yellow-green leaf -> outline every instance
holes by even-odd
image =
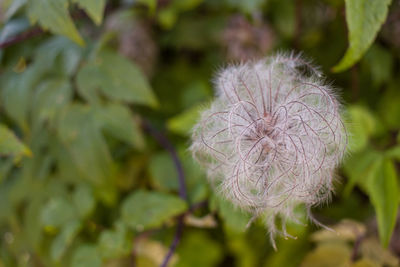
[[[81,68],[77,75],[78,92],[87,100],[90,102],[99,102],[99,94],[100,92],[107,97],[114,100],[140,104],[156,107],[158,103],[157,99],[152,91],[149,83],[145,76],[135,64],[121,56],[117,53],[109,50],[105,50],[100,52],[94,60]]]
[[[388,8],[392,0],[381,0],[377,1],[361,0],[345,0],[346,8],[346,18],[349,34],[349,47],[344,56],[338,64],[332,68],[334,72],[338,72],[346,70],[358,61],[368,49],[374,40],[381,26],[387,18]]]
[[[75,249],[72,255],[71,265],[69,266],[80,267],[98,267],[102,266],[102,262],[101,259],[100,254],[96,246],[87,244],[83,245],[81,245]]]
[[[185,202],[177,196],[174,195],[156,192],[136,191],[129,196],[122,204],[122,220],[128,225],[138,231],[161,226],[165,221],[185,211],[187,207]]]
[[[69,222],[64,226],[63,227],[61,231],[57,236],[52,243],[50,250],[51,258],[56,261],[59,261],[63,256],[71,244],[81,228],[81,224],[78,220],[74,220]]]
[[[190,135],[191,130],[194,125],[198,119],[200,112],[200,106],[195,106],[174,117],[168,120],[167,125],[168,129],[174,132],[175,133],[183,135]]]
[[[31,155],[31,151],[15,136],[15,134],[4,125],[0,124],[0,155],[10,155],[19,157],[22,156],[27,155],[27,156]]]
[[[382,245],[387,246],[389,242],[395,225],[399,200],[399,194],[396,171],[393,163],[390,159],[382,158],[382,159],[378,167],[373,170],[374,174],[370,176],[367,182],[367,188],[370,199],[375,209],[377,217],[379,235]]]
[[[62,35],[66,36],[80,45],[84,45],[84,42],[74,24],[69,14],[68,7],[68,0],[29,0],[27,9],[30,19],[32,23],[38,22],[44,29],[48,29],[53,33]]]
[[[76,3],[87,12],[91,19],[98,25],[102,24],[104,10],[105,6],[105,0],[71,0]]]
[[[120,258],[127,255],[131,252],[132,248],[132,237],[128,233],[126,226],[122,223],[118,222],[116,225],[115,230],[106,230],[101,233],[99,239],[98,244],[99,250],[101,254],[104,259]]]

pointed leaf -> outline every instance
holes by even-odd
[[[374,40],[381,26],[386,19],[391,0],[370,1],[366,0],[345,0],[346,8],[346,18],[349,34],[349,47],[344,56],[338,64],[332,68],[334,72],[339,72],[348,69],[360,59],[370,46]]]
[[[50,250],[50,254],[52,259],[56,261],[59,261],[66,251],[71,244],[78,233],[81,227],[81,223],[78,221],[74,220],[74,221],[69,222],[63,227],[61,231],[57,236],[52,243]]]
[[[165,221],[185,211],[187,207],[186,203],[178,197],[170,194],[167,194],[156,192],[138,191],[131,194],[122,204],[122,218],[125,223],[134,229],[139,231],[161,226]]]
[[[87,217],[94,210],[95,206],[95,201],[92,190],[89,186],[82,184],[77,187],[74,192],[72,196],[73,201],[78,212],[80,217],[83,218]]]
[[[0,124],[0,155],[10,155],[19,157],[25,155],[30,155],[32,154],[30,150],[15,136],[15,134],[4,125]]]
[[[85,10],[93,21],[98,25],[100,25],[102,21],[105,5],[106,0],[71,0],[76,3]]]
[[[383,246],[388,246],[395,225],[399,203],[399,193],[396,170],[392,161],[388,159],[383,158],[376,169],[374,171],[372,176],[367,180],[367,187],[371,201],[374,206],[377,215],[378,229],[381,242]]]
[[[10,19],[15,14],[26,4],[28,0],[14,0],[8,8],[4,16],[4,20],[6,21]]]
[[[97,57],[82,68],[77,75],[77,80],[79,93],[86,99],[91,102],[98,102],[99,97],[98,95],[99,91],[107,97],[114,100],[140,104],[156,107],[158,103],[146,78],[137,66],[128,60],[124,58],[115,52],[109,51],[101,51]]]
[[[99,251],[98,250],[95,246],[91,245],[81,245],[74,250],[72,257],[72,261],[70,266],[79,267],[101,267],[102,263]]]
[[[218,210],[220,215],[223,219],[224,225],[229,229],[235,232],[243,232],[245,229],[251,218],[250,214],[243,211],[236,207],[234,207],[232,203],[214,194],[213,199],[213,203]]]
[[[102,125],[102,129],[108,134],[124,142],[126,142],[132,146],[138,149],[142,149],[144,146],[144,137],[140,129],[139,123],[134,117],[131,111],[127,106],[121,104],[113,103],[112,104],[108,104],[96,109],[96,114],[98,118]]]
[[[48,29],[54,33],[66,36],[80,45],[84,45],[84,42],[76,28],[69,14],[68,7],[68,0],[29,0],[27,9],[30,19],[32,23],[38,22],[44,29]]]
[[[114,192],[115,188],[112,173],[113,162],[105,140],[101,132],[101,121],[96,120],[94,109],[89,106],[74,104],[67,107],[60,116],[58,127],[58,134],[62,143],[65,147],[62,153],[68,152],[70,158],[73,162],[72,167],[78,171],[80,178],[84,179],[92,184],[96,189],[96,194],[109,204],[113,202],[115,197]]]
[[[39,85],[32,99],[33,103],[33,109],[31,114],[34,127],[35,126],[41,128],[43,123],[48,122],[52,123],[58,111],[70,101],[72,96],[72,88],[70,83],[68,79],[57,78],[59,79],[52,79],[46,80]]]
[[[185,136],[191,135],[191,131],[199,116],[201,107],[199,106],[195,106],[174,117],[168,120],[167,125],[168,129],[178,134]]]
[[[46,227],[58,228],[70,221],[76,218],[77,213],[75,208],[66,198],[62,197],[56,197],[49,200],[48,202],[43,208],[41,215],[41,221],[43,226]]]
[[[131,237],[128,233],[127,229],[125,225],[121,223],[116,225],[116,230],[107,230],[102,232],[99,238],[99,249],[103,258],[107,259],[116,258],[120,258],[127,255],[131,252],[132,246],[132,242]]]

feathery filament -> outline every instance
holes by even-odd
[[[324,82],[319,71],[299,56],[279,55],[262,60],[229,67],[219,73],[215,82],[217,97],[210,107],[202,113],[200,121],[193,129],[193,143],[191,147],[194,156],[207,170],[209,179],[218,189],[221,194],[237,206],[254,214],[254,218],[262,216],[268,228],[273,246],[275,234],[280,233],[286,237],[290,236],[285,229],[285,221],[296,221],[295,208],[302,205],[308,210],[312,207],[328,200],[333,189],[334,170],[343,158],[347,142],[347,134],[340,115],[341,107],[331,87]],[[279,230],[275,222],[278,217],[282,219],[282,226]],[[318,224],[309,211],[308,217]]]

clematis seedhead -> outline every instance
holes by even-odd
[[[318,224],[311,214],[310,209],[314,206],[327,202],[332,194],[336,168],[344,156],[347,143],[347,133],[341,117],[341,106],[332,86],[326,83],[318,69],[300,56],[279,54],[265,59],[227,67],[219,72],[215,80],[216,97],[209,107],[202,112],[200,120],[195,126],[193,131],[191,151],[199,163],[205,167],[210,182],[216,191],[236,206],[253,214],[253,219],[262,217],[270,234],[272,243],[275,247],[275,236],[279,234],[290,237],[285,229],[288,221],[300,223],[296,211],[302,207],[307,211],[309,219]],[[277,227],[278,218],[283,224]]]

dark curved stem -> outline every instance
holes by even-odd
[[[183,231],[184,225],[184,215],[182,215],[178,217],[178,223],[174,238],[172,243],[170,246],[169,250],[162,263],[160,266],[163,267],[167,267],[169,262],[173,255],[181,239]]]
[[[3,49],[13,45],[29,39],[39,35],[43,33],[43,31],[41,28],[37,27],[34,27],[30,29],[15,36],[13,36],[1,43],[0,44],[0,49]]]
[[[132,267],[136,267],[136,264],[134,259],[136,255],[135,249],[135,245],[139,239],[147,238],[150,235],[162,229],[160,228],[154,228],[156,229],[151,229],[146,231],[139,234],[135,237],[135,242],[133,246],[132,253]],[[181,217],[185,217],[185,216],[190,214],[203,207],[207,206],[208,202],[206,201],[202,201],[193,204],[185,211],[178,216],[178,219],[181,215]],[[175,236],[173,243],[170,247],[174,246],[174,247],[172,251],[176,249],[177,243],[175,242],[179,242],[180,236],[178,236],[178,238]],[[173,254],[173,253],[168,253],[168,261],[166,256],[164,260],[164,261],[167,260],[167,264],[169,262],[170,258]],[[182,233],[178,234],[181,235]]]
[[[161,146],[167,151],[168,151],[171,156],[178,174],[179,190],[179,195],[183,200],[187,201],[187,194],[185,182],[185,177],[182,165],[180,160],[174,147],[169,141],[166,136],[156,130],[148,121],[143,119],[142,124],[143,128],[154,137]],[[173,242],[172,243],[167,254],[162,262],[161,267],[166,267],[168,264],[180,241],[182,236],[184,225],[184,213],[178,217],[178,223]]]
[[[182,199],[187,200],[187,195],[185,181],[185,177],[182,165],[180,160],[175,149],[165,135],[158,131],[151,125],[149,121],[148,121],[144,119],[142,121],[142,125],[145,130],[152,135],[163,148],[169,153],[172,158],[174,164],[178,174],[179,190],[179,194]]]
[[[362,242],[365,237],[365,235],[359,235],[356,240],[354,244],[354,245],[351,256],[351,261],[354,262],[357,260],[358,255],[360,247]]]

